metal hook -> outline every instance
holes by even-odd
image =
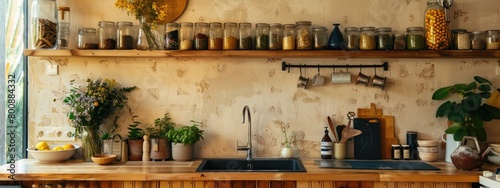
[[[348,70],[348,64],[346,64],[346,68],[345,66],[346,70],[346,72],[350,72]]]
[[[333,72],[335,72],[335,66],[336,65],[332,64]],[[499,63],[500,65],[500,62]]]
[[[300,76],[302,76],[302,66],[303,65],[299,64]]]
[[[318,75],[320,72],[320,65],[318,63]]]
[[[376,67],[374,67],[374,71],[375,75],[377,75],[376,71]],[[374,63],[374,65],[375,65],[375,64]]]

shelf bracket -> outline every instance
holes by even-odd
[[[291,64],[287,64],[287,63],[283,61],[282,64],[282,71],[284,71],[288,70],[289,73],[291,67],[292,68],[319,68],[317,69],[324,68],[383,68],[384,71],[388,71],[389,66],[388,63],[389,62],[383,62],[382,64],[376,65],[378,64],[370,65],[348,65],[350,64],[342,65],[313,65],[301,64],[297,65]]]

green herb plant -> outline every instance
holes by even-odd
[[[200,123],[192,120],[190,122],[194,123],[190,126],[185,125],[175,130],[169,131],[167,134],[168,139],[172,142],[175,143],[181,143],[185,145],[192,144],[193,144],[202,139],[203,139],[203,136],[204,130],[199,129]]]
[[[135,115],[134,114],[130,107],[129,108],[129,113],[131,117],[132,123],[126,128],[129,130],[128,135],[128,139],[131,140],[138,140],[143,138],[144,134],[144,133],[143,129],[138,127],[138,126],[142,124],[142,123],[134,119],[139,116]]]
[[[146,129],[146,133],[152,138],[158,138],[167,139],[167,133],[173,130],[174,130],[175,123],[171,121],[171,119],[169,113],[165,113],[163,117],[155,119],[153,127],[147,127]]]
[[[117,122],[119,118],[119,116],[115,116],[115,117],[111,126],[102,132],[101,137],[102,140],[105,140],[112,139],[113,135],[118,131],[119,127],[118,123]]]

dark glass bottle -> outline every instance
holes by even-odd
[[[328,45],[328,49],[333,50],[339,50],[344,48],[344,39],[340,30],[338,26],[341,24],[336,23],[332,25],[334,26],[334,27],[329,37]]]
[[[331,159],[332,157],[332,141],[328,134],[329,132],[327,127],[325,127],[325,132],[324,130],[325,135],[323,137],[321,141],[321,158],[324,159]]]

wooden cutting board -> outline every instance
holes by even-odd
[[[381,159],[391,159],[391,144],[398,144],[398,140],[395,134],[395,120],[394,116],[387,115],[383,115],[382,109],[377,109],[374,103],[371,103],[369,109],[365,109],[359,108],[357,116],[360,118],[377,118],[381,121],[379,123],[380,131]]]
[[[167,17],[165,21],[166,23],[171,22],[175,20],[180,17],[185,10],[187,3],[188,0],[165,0],[167,1],[163,1],[168,5],[167,10]]]

